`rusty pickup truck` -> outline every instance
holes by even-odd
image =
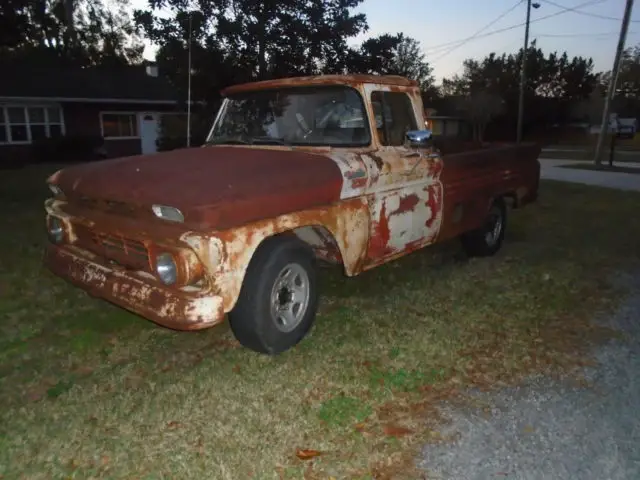
[[[44,261],[49,270],[93,294],[167,327],[182,330],[202,329],[222,323],[227,314],[233,333],[242,345],[261,353],[278,354],[301,342],[313,324],[318,306],[317,259],[340,264],[349,277],[433,244],[457,237],[469,256],[492,256],[502,246],[508,208],[519,208],[537,199],[540,172],[537,144],[478,144],[450,141],[438,147],[426,125],[420,90],[415,82],[399,76],[331,75],[255,82],[227,87],[204,146],[101,161],[63,168],[47,180],[53,196],[45,201],[48,238]]]

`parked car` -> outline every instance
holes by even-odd
[[[396,76],[351,75],[292,78],[243,84],[225,89],[223,101],[204,146],[74,166],[56,172],[48,181],[54,196],[45,202],[49,240],[43,261],[52,271],[89,292],[165,326],[185,331],[215,326],[227,318],[236,337],[243,345],[258,352],[276,354],[291,348],[304,338],[316,318],[319,295],[316,259],[341,264],[350,277],[433,244],[458,237],[468,255],[489,256],[501,249],[506,226],[508,206],[519,208],[536,200],[538,194],[540,146],[533,144],[466,144],[453,141],[435,149],[430,131],[424,129],[423,107],[418,83]]]

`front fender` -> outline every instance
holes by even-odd
[[[218,295],[222,296],[224,312],[228,312],[235,306],[249,262],[262,242],[268,238],[304,227],[318,226],[323,227],[332,235],[339,250],[347,276],[353,276],[360,272],[366,255],[370,229],[370,214],[365,196],[336,202],[330,205],[294,212],[205,235],[191,233],[183,235],[183,240],[195,249],[209,274],[209,279]]]

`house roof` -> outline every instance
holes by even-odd
[[[31,99],[79,102],[126,103],[154,103],[173,104],[177,103],[176,93],[165,78],[159,76],[155,77],[147,74],[144,67],[96,68],[68,68],[12,66],[5,69],[6,74],[0,76],[0,99]]]

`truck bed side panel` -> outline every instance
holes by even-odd
[[[541,148],[535,144],[523,144],[521,145],[506,145],[493,148],[486,148],[443,156],[444,167],[441,177],[444,189],[444,201],[443,222],[438,241],[449,239],[481,225],[492,201],[498,196],[507,195],[523,203],[536,199],[539,180],[539,163],[537,159]]]

